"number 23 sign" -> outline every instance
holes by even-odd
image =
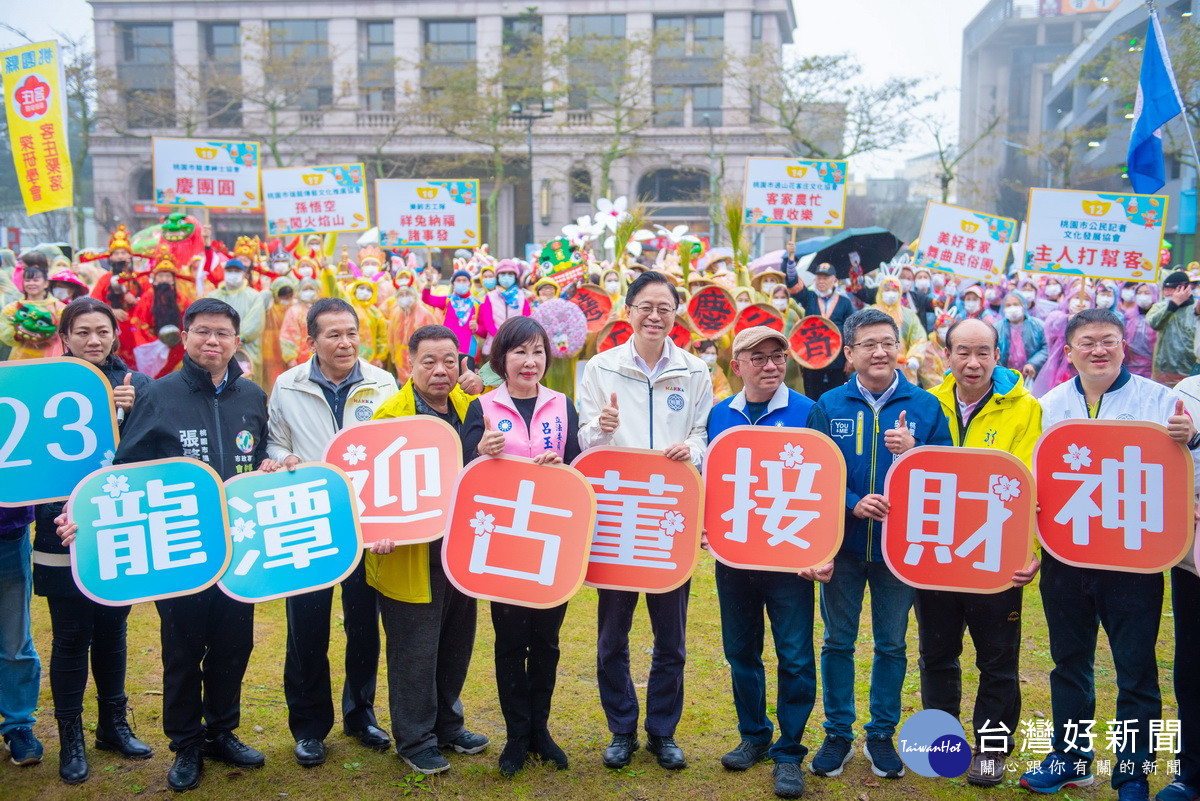
[[[20,361],[0,364],[0,506],[19,506],[66,499],[81,480],[97,469],[111,463],[118,437],[111,387],[102,372],[87,362],[69,358]]]

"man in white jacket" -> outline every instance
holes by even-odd
[[[344,426],[367,420],[398,388],[392,375],[359,358],[359,319],[353,308],[343,299],[323,298],[314,303],[307,314],[308,346],[314,357],[283,373],[276,381],[270,396],[267,453],[291,471],[302,462],[321,461],[326,445]],[[295,758],[301,766],[315,766],[325,762],[324,739],[335,722],[328,654],[333,587],[286,599],[288,629],[284,679],[290,729],[296,741]],[[376,592],[367,583],[362,562],[341,584],[346,650],[342,714],[344,731],[372,749],[387,750],[392,742],[376,721],[374,705],[380,648]]]
[[[1126,735],[1115,752],[1111,782],[1121,801],[1148,800],[1147,766],[1154,766],[1154,752],[1149,729],[1150,721],[1163,718],[1155,649],[1162,612],[1164,582],[1162,573],[1143,574],[1072,566],[1044,551],[1040,584],[1054,668],[1049,677],[1055,729],[1054,749],[1038,767],[1023,774],[1020,784],[1038,793],[1054,793],[1067,787],[1092,785],[1094,752],[1086,738],[1072,732],[1069,723],[1083,731],[1095,714],[1094,658],[1099,624],[1104,626],[1117,674],[1116,719],[1126,722]],[[1087,309],[1072,317],[1066,329],[1066,355],[1080,375],[1052,389],[1041,400],[1044,427],[1070,419],[1134,420],[1165,424],[1170,437],[1195,453],[1200,446],[1200,437],[1178,394],[1170,388],[1131,373],[1123,367],[1125,344],[1123,319],[1108,309]]]
[[[701,360],[674,345],[669,338],[680,299],[672,284],[661,273],[645,272],[630,285],[626,295],[627,314],[635,332],[630,340],[589,360],[582,380],[579,402],[579,442],[581,449],[605,446],[659,449],[670,459],[701,465],[707,442],[707,420],[713,401],[708,369]],[[686,768],[685,756],[673,737],[682,712],[687,605],[690,581],[673,591],[645,595],[654,633],[654,650],[647,691],[645,724],[649,749],[664,769]],[[638,701],[630,673],[628,637],[639,593],[599,589],[597,669],[601,701],[613,739],[604,754],[604,764],[612,769],[627,766],[637,748]]]

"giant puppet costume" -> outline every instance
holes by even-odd
[[[108,260],[109,271],[101,274],[91,291],[91,296],[104,302],[111,306],[118,321],[118,355],[126,364],[133,365],[135,361],[133,350],[136,344],[135,326],[129,315],[140,299],[149,289],[149,276],[134,274],[133,251],[126,226],[122,224],[111,234],[107,251],[102,257]]]
[[[183,316],[191,302],[196,299],[195,287],[185,265],[177,265],[169,247],[163,242],[155,255],[150,277],[151,283],[149,290],[144,293],[130,314],[130,319],[134,326],[136,345],[134,349],[137,370],[153,378],[159,378],[179,368],[184,354],[180,334]]]

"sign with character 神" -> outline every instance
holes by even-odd
[[[589,484],[579,472],[565,465],[540,465],[520,456],[480,457],[469,464],[455,482],[449,525],[442,549],[442,562],[448,578],[460,591],[472,597],[534,608],[550,608],[566,602],[582,586],[596,513],[596,499]]]
[[[698,562],[703,506],[701,477],[691,463],[668,459],[659,451],[626,448],[602,447],[588,450],[575,459],[572,466],[585,476],[595,492],[596,505],[595,528],[585,583],[592,587],[652,593],[662,593],[678,588],[690,578]]]
[[[94,365],[79,359],[35,359],[0,363],[0,436],[0,506],[21,506],[66,499],[80,481],[97,469],[111,464],[118,437],[112,390],[107,378]],[[52,321],[46,321],[51,334],[54,328]]]
[[[119,606],[193,594],[216,583],[230,562],[231,548],[227,522],[224,488],[217,473],[207,465],[194,459],[178,457],[102,468],[86,477],[75,489],[66,505],[68,518],[80,527],[70,548],[72,569],[77,585],[86,596],[102,605]]]
[[[221,590],[236,600],[255,604],[337,585],[354,570],[363,555],[354,488],[346,474],[330,464],[300,464],[293,473],[282,469],[272,473],[255,472],[237,476],[226,482],[225,491],[232,546],[232,561],[219,582]]]
[[[1033,479],[1026,465],[1014,456],[999,450],[935,446],[924,446],[909,450],[893,462],[886,479],[884,493],[891,505],[883,525],[882,549],[885,561],[898,579],[918,589],[979,593],[997,593],[1012,587],[1012,574],[1027,567],[1032,559],[1035,498]]]
[[[791,572],[820,567],[832,560],[842,544],[845,519],[846,467],[844,457],[833,441],[820,432],[808,429],[744,425],[725,430],[710,443],[704,466],[705,504],[705,529],[709,549],[719,561],[736,568]]]
[[[789,338],[789,348],[793,357],[804,368],[816,370],[828,367],[842,354],[842,338],[839,328],[829,318],[813,315],[803,317]]]
[[[1046,428],[1033,451],[1040,511],[1037,516],[1038,537],[1047,551],[1060,561],[1076,566],[1137,573],[1158,573],[1173,567],[1193,547],[1194,464],[1190,452],[1170,438],[1162,425],[1131,421],[1067,420]]]
[[[461,441],[453,428],[443,421],[427,414],[407,417],[373,420],[342,429],[327,446],[322,460],[346,471],[357,495],[357,510],[364,546],[389,538],[399,544],[430,542],[443,536],[449,517],[450,491],[462,468]]]
[[[687,306],[688,314],[697,333],[706,339],[717,339],[726,333],[735,320],[737,308],[728,290],[719,286],[704,286],[689,299]]]

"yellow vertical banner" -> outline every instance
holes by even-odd
[[[0,52],[5,107],[13,155],[27,214],[34,214],[73,206],[73,185],[68,143],[66,110],[61,63],[57,42],[47,41]]]

